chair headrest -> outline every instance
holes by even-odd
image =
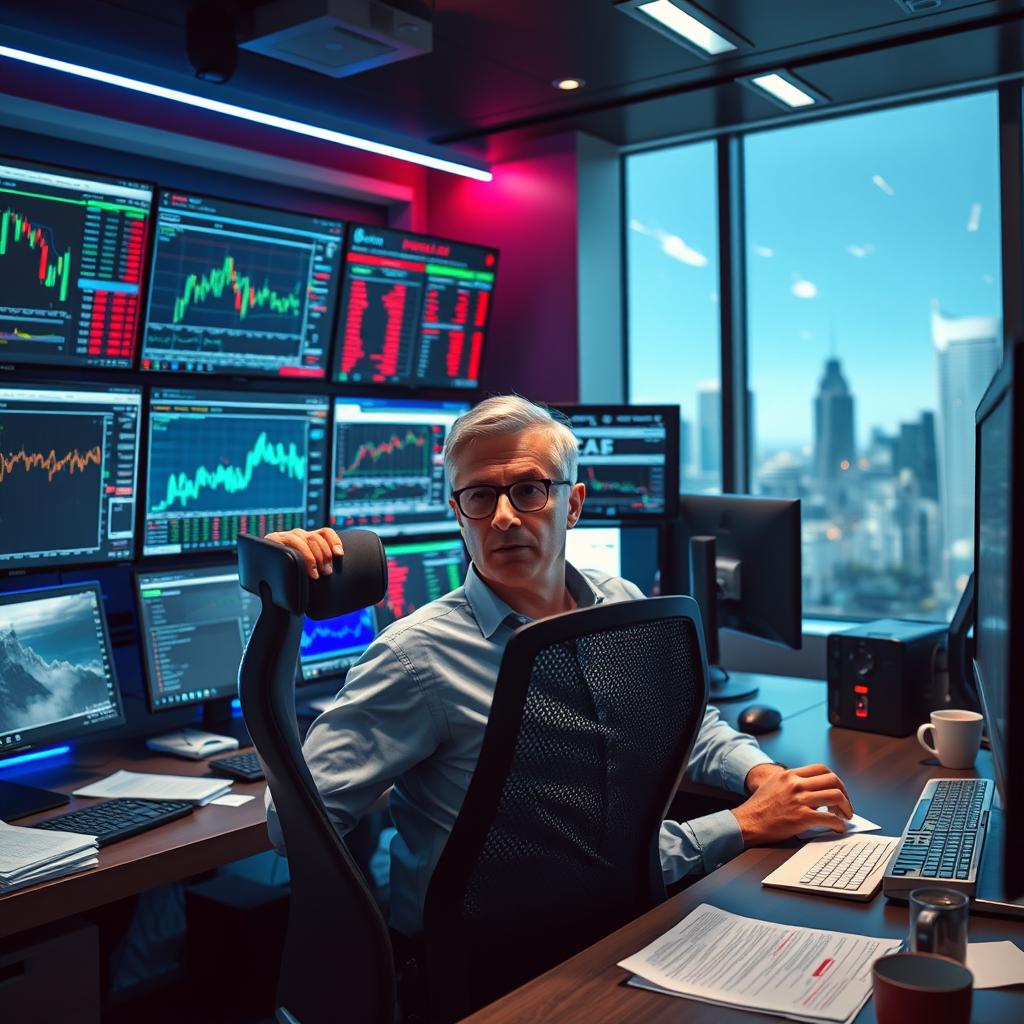
[[[339,533],[345,553],[333,559],[333,572],[316,580],[310,579],[303,561],[296,551],[280,543],[241,533],[238,540],[239,582],[249,592],[259,595],[262,582],[267,584],[274,604],[294,615],[307,615],[314,619],[328,619],[375,604],[383,598],[387,589],[387,563],[383,545],[375,533],[365,530],[350,530]]]

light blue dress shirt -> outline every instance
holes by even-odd
[[[350,672],[333,705],[312,724],[303,745],[305,756],[330,818],[341,834],[348,832],[389,786],[391,815],[397,832],[391,843],[391,927],[409,936],[420,932],[426,888],[456,819],[475,768],[503,652],[515,629],[528,620],[499,598],[470,566],[465,585],[392,624],[378,636]],[[742,839],[736,818],[727,810],[682,823],[664,821],[658,840],[665,882],[672,882],[695,870],[710,871],[742,851]],[[771,761],[751,737],[738,733],[720,719],[717,709],[709,705],[694,745],[685,777],[744,794],[744,781],[753,766]],[[580,571],[566,564],[566,585],[579,607],[644,597],[633,583],[593,570]],[[268,829],[274,846],[283,852],[283,841],[268,791]]]

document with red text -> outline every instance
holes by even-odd
[[[852,1019],[871,995],[871,965],[877,958],[899,950],[903,942],[774,923],[742,917],[702,903],[670,931],[618,965],[633,974],[630,985],[711,1003],[775,1014],[798,1020],[844,1022]]]

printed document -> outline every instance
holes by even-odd
[[[640,987],[717,1004],[771,1013],[803,1021],[845,1022],[853,1018],[871,994],[871,963],[881,956],[897,951],[902,945],[901,939],[882,939],[767,922],[742,917],[702,903],[669,932],[618,965],[636,975],[629,983]]]
[[[106,798],[127,798],[161,800],[180,800],[189,801],[201,806],[228,792],[232,784],[231,779],[168,775],[121,770],[105,778],[74,791],[75,796]]]

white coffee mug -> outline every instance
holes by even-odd
[[[968,769],[973,767],[980,744],[983,725],[983,716],[975,712],[963,710],[939,710],[931,713],[930,722],[920,725],[917,732],[917,738],[922,747],[938,759],[942,766],[951,769]],[[926,739],[928,729],[934,732],[934,746],[929,745]]]

